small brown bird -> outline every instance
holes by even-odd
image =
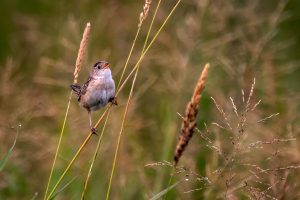
[[[70,86],[73,91],[77,94],[79,104],[83,107],[88,111],[90,128],[93,133],[97,135],[97,130],[92,126],[91,111],[95,111],[103,107],[110,102],[115,105],[117,105],[117,102],[115,98],[115,84],[109,67],[109,63],[105,61],[100,61],[95,63],[88,79],[82,87],[76,84]]]

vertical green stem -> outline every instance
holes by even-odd
[[[54,186],[50,193],[47,197],[46,199],[49,200],[65,176],[70,169],[73,164],[88,142],[93,134],[91,131],[89,134],[76,153],[72,159],[69,163],[67,167],[57,182]],[[97,123],[95,127],[97,128],[104,117],[109,110],[111,106],[111,105],[107,107],[107,108],[101,116]]]
[[[110,199],[109,198],[111,187],[112,181],[114,174],[116,164],[119,150],[121,139],[124,127],[126,117],[128,112],[129,106],[131,99],[133,91],[134,85],[137,76],[137,72],[139,71],[136,71],[133,82],[131,89],[126,106],[122,121],[121,128],[119,134],[116,148],[114,157],[113,164],[110,177],[109,183],[106,195],[106,200]]]
[[[77,152],[70,162],[69,164],[59,179],[50,193],[47,198],[47,200],[50,199],[53,194],[58,186],[61,182],[63,178],[64,178],[66,174],[70,169],[74,162],[77,158],[81,152],[82,150],[88,142],[90,139],[93,133],[90,133],[83,143],[82,144]]]
[[[124,67],[123,66],[123,70],[119,81],[117,86],[117,90],[119,89],[121,81],[122,81],[123,77],[127,67],[133,51],[134,47],[136,43],[136,41],[140,32],[141,27],[139,26],[137,31],[133,42],[128,56]]]
[[[140,63],[148,51],[151,47],[161,31],[164,27],[169,19],[172,15],[178,6],[181,1],[182,0],[178,0],[176,4],[174,5],[173,9],[172,9],[167,17],[154,36],[152,40],[151,40],[149,44],[142,55],[141,55],[139,59],[129,74],[120,86],[116,93],[116,97],[118,95],[134,72],[138,67]]]
[[[67,107],[65,114],[63,123],[60,133],[60,135],[56,151],[54,159],[52,165],[46,189],[44,196],[44,200],[45,200],[48,192],[49,188],[53,173],[55,165],[57,158],[61,143],[63,134],[65,129],[65,126],[67,118],[69,111],[71,99],[73,92],[72,90],[70,93],[70,94],[68,102]]]
[[[81,199],[83,200],[84,198],[84,197],[87,187],[91,174],[95,161],[99,151],[102,139],[106,126],[110,113],[110,112],[109,110],[103,126],[102,131],[97,144],[96,150],[93,157],[89,170],[88,175],[87,173],[86,179],[84,184],[84,188],[82,192]]]

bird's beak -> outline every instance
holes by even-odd
[[[105,68],[103,69],[109,68],[109,63],[105,63],[103,68]]]

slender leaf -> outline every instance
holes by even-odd
[[[17,133],[13,144],[9,150],[0,161],[0,172],[3,170],[8,160],[8,159],[12,153],[13,150],[16,144],[16,143],[18,136],[20,124],[19,127],[17,129]]]
[[[57,195],[66,189],[77,177],[75,177],[72,179],[61,188],[60,190],[53,194],[53,195],[50,199],[50,200],[54,199]]]
[[[171,185],[165,189],[158,193],[149,200],[156,200],[162,197],[167,193],[174,188],[185,179],[181,179],[183,180],[180,180]]]
[[[38,196],[38,193],[36,191],[35,193],[31,200],[36,200]]]

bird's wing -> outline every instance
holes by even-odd
[[[76,84],[72,84],[71,86],[70,84],[71,89],[78,95],[76,96],[79,96],[81,91],[81,87],[80,86]]]
[[[81,91],[81,95],[84,95],[86,93],[87,89],[87,88],[89,85],[92,79],[93,78],[89,77],[85,84],[82,86]]]

